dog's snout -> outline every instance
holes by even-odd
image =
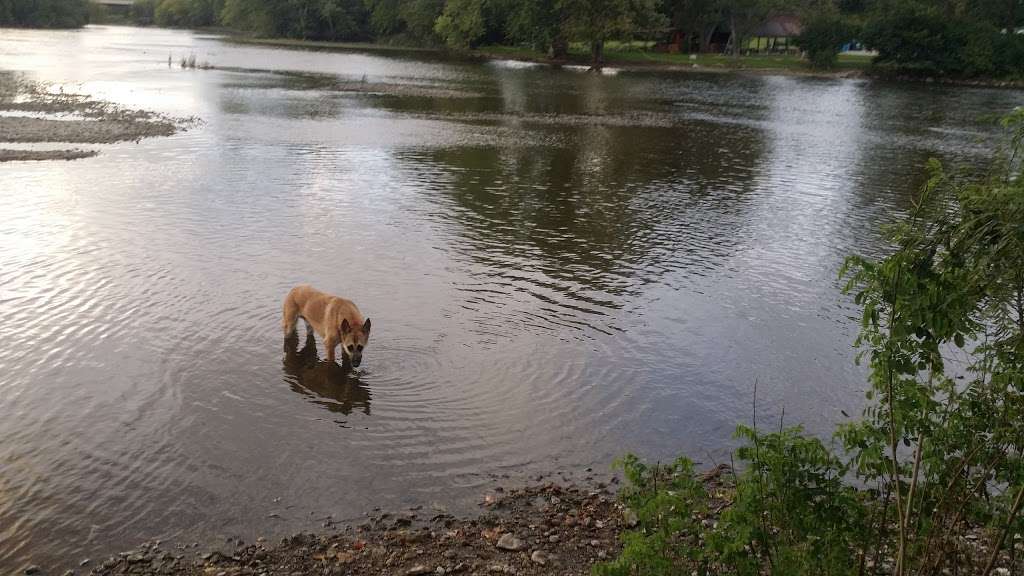
[[[352,364],[354,367],[358,367],[360,365],[361,361],[361,356],[356,356],[352,358]]]

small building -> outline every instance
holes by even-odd
[[[783,53],[788,52],[795,47],[791,41],[794,37],[799,36],[802,31],[802,23],[799,17],[794,15],[778,15],[770,18],[755,30],[751,35],[745,46],[746,50],[757,53]]]

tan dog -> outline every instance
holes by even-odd
[[[327,354],[327,360],[332,363],[335,359],[335,347],[340,343],[342,347],[343,362],[350,361],[353,366],[360,366],[363,351],[368,341],[371,324],[369,319],[364,319],[355,304],[349,300],[321,292],[308,285],[301,285],[291,289],[284,300],[282,324],[286,338],[295,332],[297,321],[300,316],[306,322],[308,331],[310,327],[323,339]]]

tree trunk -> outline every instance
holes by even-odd
[[[736,26],[735,17],[731,16],[730,17],[731,39],[733,51],[734,58],[738,58],[740,54],[740,40],[738,36]]]
[[[700,44],[699,51],[702,53],[706,53],[710,51],[710,46],[711,40],[718,25],[713,25],[708,27],[706,31],[702,31],[700,38]]]
[[[604,40],[593,40],[591,45],[592,51],[592,69],[598,70],[602,67],[604,62],[603,57],[603,50]]]
[[[569,46],[567,40],[561,33],[552,39],[551,48],[552,59],[559,60],[565,59],[568,55],[568,50]]]

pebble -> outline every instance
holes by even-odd
[[[497,541],[496,546],[500,549],[511,551],[517,551],[523,549],[524,545],[522,541],[509,533],[506,533]]]
[[[428,574],[432,572],[427,566],[423,565],[415,565],[406,572],[406,574],[411,576],[422,575]]]
[[[534,550],[530,557],[531,561],[543,566],[547,564],[548,560],[548,555],[544,551],[540,550]]]
[[[550,543],[558,543],[560,539],[558,535],[557,534],[553,534],[548,537],[549,544]]]
[[[25,575],[31,575],[36,574],[40,572],[40,570],[39,566],[35,565],[31,565],[25,569],[24,572]]]
[[[90,563],[90,559],[88,558],[86,558],[81,561],[80,560],[79,566],[82,567],[83,567],[89,564]]]

